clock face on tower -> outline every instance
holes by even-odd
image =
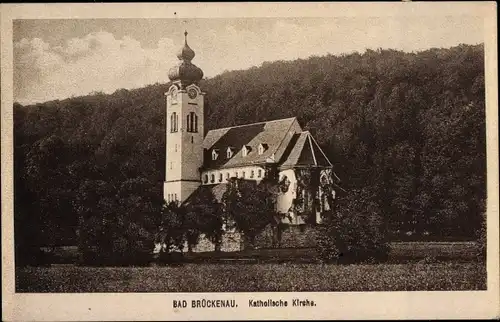
[[[197,97],[198,93],[196,89],[192,88],[188,90],[188,95],[190,99],[195,99]]]

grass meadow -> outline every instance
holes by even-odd
[[[484,265],[475,263],[439,262],[432,263],[352,265],[294,264],[287,263],[275,264],[270,263],[250,264],[227,263],[219,264],[185,264],[177,266],[139,267],[91,267],[69,266],[36,267],[19,269],[16,278],[17,291],[41,293],[48,292],[220,292],[239,292],[338,291],[405,291],[482,290],[486,289],[486,273]]]
[[[53,292],[67,293],[90,292],[259,292],[370,291],[439,291],[462,290],[486,290],[486,264],[477,260],[475,243],[469,242],[442,243],[438,242],[392,243],[388,262],[372,264],[338,265],[313,262],[314,252],[310,249],[276,249],[248,251],[232,253],[204,253],[194,254],[199,260],[173,266],[123,267],[85,267],[71,264],[77,250],[68,248],[62,250],[63,254],[57,264],[46,267],[28,267],[16,269],[16,292],[48,293]],[[64,262],[63,257],[69,260]]]

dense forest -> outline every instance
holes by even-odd
[[[345,190],[369,189],[395,235],[429,236],[435,240],[475,238],[483,219],[486,195],[486,168],[484,46],[461,45],[447,49],[434,49],[413,53],[390,50],[374,50],[337,56],[331,55],[291,61],[266,62],[262,66],[240,71],[231,71],[203,81],[200,85],[207,94],[205,113],[206,130],[228,126],[296,116],[303,128],[310,130],[332,162]],[[170,86],[166,82],[132,90],[121,89],[110,95],[99,93],[27,106],[14,103],[15,238],[18,250],[27,245],[73,245],[77,243],[77,232],[83,225],[94,224],[102,234],[111,234],[118,239],[141,238],[146,242],[155,226],[165,169],[165,103],[163,94]],[[85,214],[93,219],[82,223],[79,219]]]

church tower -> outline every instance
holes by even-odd
[[[166,166],[164,188],[164,198],[167,202],[174,201],[184,202],[198,187],[201,183],[199,170],[203,162],[204,109],[204,94],[197,85],[203,76],[203,71],[191,62],[196,53],[187,45],[187,30],[186,32],[184,45],[177,54],[180,63],[170,69],[168,76],[173,83],[165,94],[166,98]]]

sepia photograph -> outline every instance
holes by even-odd
[[[10,118],[10,184],[2,180],[2,214],[10,214],[13,293],[22,295],[49,294],[169,293],[171,297],[162,304],[167,308],[161,319],[171,319],[167,310],[232,310],[257,308],[311,310],[328,310],[328,300],[317,300],[321,294],[396,294],[493,292],[491,274],[498,274],[498,193],[489,190],[498,186],[497,112],[488,114],[487,108],[498,109],[487,98],[489,73],[496,70],[496,36],[493,47],[485,21],[486,3],[470,11],[401,14],[357,14],[355,10],[319,15],[296,14],[271,17],[265,15],[231,16],[186,14],[202,5],[186,4],[178,11],[145,17],[121,16],[93,17],[83,10],[83,17],[23,17],[11,19],[11,86],[8,107],[2,82],[2,122]],[[494,50],[494,69],[488,70],[488,51]],[[2,129],[2,178],[4,173],[4,133]],[[11,208],[5,213],[6,197]],[[276,5],[286,11],[287,4]],[[492,246],[497,253],[486,252]]]

